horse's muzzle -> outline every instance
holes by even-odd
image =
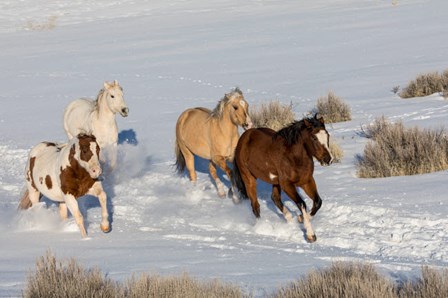
[[[243,123],[242,126],[244,130],[246,130],[252,128],[253,126],[252,122],[248,122],[250,123]]]
[[[120,112],[121,116],[126,117],[128,116],[129,112],[129,108],[127,107],[123,108],[122,108]]]
[[[322,166],[329,166],[333,161],[333,157],[330,155],[326,155],[320,162]]]

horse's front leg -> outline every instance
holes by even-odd
[[[73,195],[69,194],[68,193],[65,197],[65,201],[66,205],[75,219],[76,222],[80,230],[82,237],[82,238],[86,238],[87,234],[84,226],[84,222],[83,217],[79,209],[78,203],[76,199]]]
[[[287,222],[292,222],[293,218],[291,212],[286,207],[281,200],[281,190],[280,185],[278,185],[274,184],[272,187],[272,191],[271,198],[277,207],[283,214]]]
[[[231,169],[228,167],[226,158],[222,156],[215,156],[214,155],[213,160],[216,164],[220,168],[225,172],[230,181],[232,181],[231,175]],[[233,191],[231,186],[229,189],[228,197],[231,198],[233,197]],[[221,186],[222,184],[220,180]]]
[[[88,194],[95,196],[97,196],[99,200],[101,208],[102,220],[100,226],[101,230],[105,233],[111,232],[110,231],[110,225],[108,217],[107,204],[107,198],[106,194],[103,189],[101,182],[96,182],[89,191]]]
[[[306,210],[306,204],[305,202],[299,194],[294,184],[286,181],[280,184],[282,188],[289,197],[294,201],[301,212],[303,217],[303,222],[306,232],[306,240],[311,243],[311,242],[315,242],[317,238],[312,228],[311,222],[310,221],[310,217]]]
[[[313,201],[313,206],[310,213],[310,216],[314,216],[321,207],[322,203],[322,199],[320,197],[318,193],[317,188],[315,181],[313,177],[311,177],[310,181],[306,184],[300,187],[305,191],[305,192]]]
[[[209,170],[210,174],[214,180],[215,181],[218,193],[218,195],[222,198],[226,197],[225,196],[224,186],[220,179],[218,178],[217,173],[216,166],[213,161],[210,161],[209,164]]]
[[[112,172],[115,168],[117,163],[117,152],[118,148],[117,147],[117,143],[113,143],[110,147],[109,153],[110,165],[110,169]]]

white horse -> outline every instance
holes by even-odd
[[[38,203],[43,193],[49,199],[59,202],[59,209],[61,217],[64,221],[67,217],[67,207],[73,216],[81,232],[83,239],[87,235],[85,230],[83,217],[79,209],[77,199],[82,196],[87,194],[97,196],[101,205],[102,221],[100,227],[103,232],[110,232],[110,227],[107,209],[107,198],[101,183],[98,179],[102,172],[99,160],[99,155],[100,149],[94,136],[90,135],[79,135],[70,140],[68,144],[58,144],[46,142],[40,143],[31,150],[26,167],[26,185],[27,189],[23,195],[19,205],[19,209],[26,209]]]
[[[118,112],[124,117],[128,116],[129,110],[123,98],[123,90],[116,80],[112,83],[104,82],[104,88],[100,90],[96,100],[94,101],[82,98],[72,101],[66,108],[64,114],[64,128],[69,139],[81,133],[90,132],[96,136],[97,142],[102,150],[100,158],[101,162],[109,162],[110,169],[114,169],[116,164],[117,156],[118,128],[114,115]]]

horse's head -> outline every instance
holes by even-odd
[[[306,144],[307,148],[314,157],[323,165],[328,165],[332,163],[333,157],[330,151],[329,146],[329,134],[325,127],[324,120],[322,117],[318,117],[317,114],[312,118],[306,118],[303,120],[307,131],[310,137]]]
[[[78,162],[89,174],[91,178],[95,179],[99,177],[102,172],[99,160],[100,148],[96,141],[95,136],[91,135],[84,134],[80,134],[76,137],[74,157]]]
[[[126,104],[123,97],[123,89],[116,80],[115,81],[111,83],[107,82],[104,82],[104,88],[106,99],[107,104],[110,110],[114,113],[120,113],[122,117],[127,117],[129,112],[129,109]]]
[[[230,112],[230,116],[233,123],[236,125],[242,126],[245,130],[251,128],[253,125],[252,121],[249,115],[249,106],[242,93],[242,91],[237,88],[230,93],[226,94],[225,96],[228,101],[227,106]]]

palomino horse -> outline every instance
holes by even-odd
[[[221,99],[213,111],[201,107],[189,109],[183,112],[178,119],[176,127],[176,140],[175,144],[176,164],[178,173],[182,173],[186,167],[188,169],[190,180],[194,182],[197,178],[194,163],[194,155],[210,160],[209,167],[209,171],[216,184],[219,196],[224,197],[225,193],[223,184],[218,177],[216,171],[216,166],[224,170],[228,177],[231,178],[231,171],[226,162],[233,162],[234,150],[239,138],[238,125],[246,129],[251,127],[252,123],[248,113],[249,106],[240,90],[237,88]],[[228,196],[232,196],[232,192],[230,188]]]
[[[306,232],[306,240],[313,243],[316,239],[310,221],[310,216],[314,216],[321,206],[322,201],[318,193],[315,181],[313,177],[314,166],[313,157],[317,159],[323,166],[332,163],[332,156],[329,150],[329,135],[325,127],[323,119],[316,116],[312,118],[305,118],[301,121],[297,121],[277,132],[267,128],[248,129],[239,140],[235,152],[235,157],[233,165],[233,184],[243,196],[250,198],[253,212],[258,219],[260,215],[260,206],[257,200],[256,183],[257,178],[273,185],[271,198],[289,222],[293,218],[288,209],[284,206],[281,200],[281,189],[295,202],[302,214],[303,218],[299,216],[299,221],[303,221]],[[314,203],[310,214],[306,213],[306,205],[304,200],[297,191],[296,187],[301,187]]]
[[[114,169],[116,164],[117,156],[118,129],[115,117],[116,112],[120,113],[123,117],[127,117],[129,110],[123,98],[123,90],[116,80],[111,83],[105,82],[97,97],[96,101],[92,101],[88,99],[81,98],[73,101],[66,107],[64,114],[64,128],[69,139],[81,133],[90,132],[96,136],[97,142],[102,150],[100,158],[102,162],[109,162],[110,169]]]
[[[59,202],[59,209],[62,219],[67,219],[67,206],[73,216],[81,232],[82,237],[86,238],[86,232],[84,225],[83,217],[79,209],[77,199],[82,196],[87,194],[97,196],[100,202],[102,215],[101,230],[108,233],[110,229],[106,204],[106,196],[101,183],[98,179],[102,172],[99,161],[99,155],[100,149],[94,136],[88,135],[79,135],[70,140],[68,144],[58,144],[46,142],[40,143],[31,150],[26,167],[26,184],[27,188],[19,204],[19,209],[26,209],[38,203],[42,194],[51,200]]]

